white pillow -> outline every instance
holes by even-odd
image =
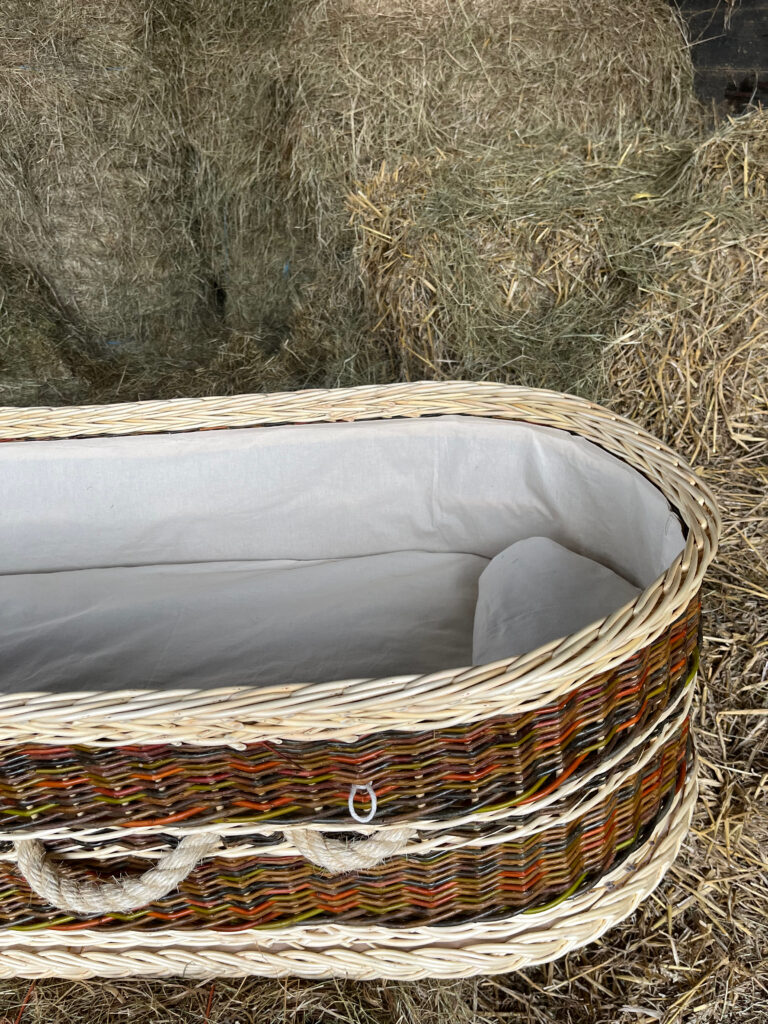
[[[485,664],[528,652],[553,640],[565,637],[604,617],[635,598],[641,591],[602,564],[577,554],[545,537],[532,537],[517,542],[493,558],[480,577],[473,638],[473,664]]]

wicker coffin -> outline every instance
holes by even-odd
[[[592,939],[633,910],[658,882],[680,848],[695,800],[695,762],[688,716],[699,655],[701,579],[715,548],[720,523],[709,491],[673,453],[624,419],[570,396],[485,384],[450,383],[71,409],[0,410],[0,452],[12,499],[0,548],[0,633],[0,814],[0,975],[281,974],[416,978],[504,971],[553,958]],[[196,510],[188,531],[178,528],[208,486],[223,510],[238,506],[252,466],[265,494],[272,495],[267,455],[282,436],[318,447],[315,458],[345,497],[342,529],[329,528],[321,507],[331,489],[302,470],[307,500],[276,499],[285,522],[258,534],[271,570],[276,555],[268,546],[285,527],[293,567],[308,570],[297,521],[319,516],[309,541],[332,545],[330,570],[346,567],[334,545],[358,545],[352,585],[326,592],[297,572],[298,588],[270,590],[263,618],[288,599],[298,663],[317,657],[319,676],[271,677],[265,663],[294,667],[291,631],[277,654],[274,625],[263,640],[238,633],[238,603],[210,610],[212,629],[179,645],[176,667],[150,682],[144,665],[173,603],[163,595],[190,591],[200,574],[186,564],[205,543]],[[602,560],[615,564],[648,562],[647,575],[634,571],[633,597],[564,637],[551,631],[571,610],[557,611],[546,642],[499,660],[441,664],[441,643],[458,644],[454,625],[434,621],[431,601],[463,615],[478,572],[516,531],[545,535]],[[189,452],[198,491],[179,487],[156,505],[179,512],[169,542],[184,573],[175,592],[176,569],[156,573],[144,502],[124,528],[102,523],[101,476],[112,473],[112,499],[132,471],[131,488],[144,496],[158,453],[139,436],[159,439],[161,456]],[[402,598],[369,557],[392,523],[417,532],[421,548],[392,570],[409,583]],[[258,685],[210,685],[204,655],[223,630]],[[426,461],[411,474],[372,438],[410,432]],[[400,513],[439,453],[446,466],[430,482],[427,523]],[[242,561],[239,515],[215,534],[216,558]],[[209,485],[240,437],[247,450],[225,487]],[[331,674],[348,646],[351,666],[393,666],[391,674]],[[365,504],[365,477],[387,480],[391,459],[398,485]],[[113,630],[120,661],[89,658],[95,640]],[[133,593],[164,596],[155,617],[136,615]],[[116,564],[123,573],[113,615],[103,573]],[[370,621],[385,621],[394,594],[390,632],[372,634],[373,661],[364,648]],[[556,503],[545,500],[558,459],[565,465]],[[65,538],[60,544],[30,543],[32,526]],[[409,599],[437,638],[422,644]],[[97,632],[70,638],[93,606]],[[505,450],[528,444],[528,461],[507,463]],[[521,528],[505,495],[513,492],[529,523]],[[465,596],[444,592],[445,580],[468,580]],[[123,546],[120,556],[101,552],[111,532]],[[450,470],[451,444],[472,444]],[[349,430],[358,421],[382,424],[374,433]],[[134,527],[143,555],[129,560]],[[351,448],[323,452],[335,435]],[[324,632],[338,620],[344,627],[325,644]],[[46,483],[57,493],[50,505],[39,496]],[[265,659],[254,659],[250,641],[264,644]],[[422,593],[423,575],[435,570],[435,584]],[[354,587],[375,580],[374,599]],[[639,517],[635,507],[647,492],[651,505]],[[137,569],[152,577],[136,589]],[[409,657],[422,671],[405,673]]]

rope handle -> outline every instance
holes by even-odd
[[[398,829],[390,829],[386,833],[374,834],[364,839],[352,842],[347,842],[327,838],[320,832],[310,829],[292,829],[285,835],[297,850],[308,860],[334,875],[371,868],[400,853],[417,832],[414,828],[403,827]]]
[[[18,840],[14,842],[17,866],[32,890],[50,905],[68,913],[90,916],[131,911],[163,898],[175,889],[187,877],[200,861],[214,852],[220,843],[220,837],[212,834],[186,836],[177,847],[163,856],[154,866],[138,877],[125,877],[119,880],[97,883],[79,879],[65,866],[52,860],[40,840]],[[293,829],[285,834],[299,853],[312,863],[332,874],[339,874],[373,867],[398,854],[417,833],[416,829],[403,827],[350,843],[327,838],[320,832],[310,829]]]
[[[200,861],[214,852],[220,845],[221,837],[210,833],[186,836],[174,850],[168,852],[151,868],[139,876],[99,883],[78,879],[71,870],[51,859],[42,842],[36,839],[13,841],[17,865],[31,889],[53,907],[71,914],[90,916],[131,911],[163,898],[173,891],[194,869]],[[403,826],[350,843],[327,838],[321,832],[305,828],[290,829],[285,834],[297,851],[308,860],[331,874],[339,874],[374,867],[401,852],[418,831],[413,828]],[[369,822],[375,814],[378,804],[371,784],[364,786],[352,786],[349,798],[350,813],[358,821]],[[363,818],[354,808],[354,796],[359,789],[367,790],[371,798],[371,810]]]
[[[138,877],[125,877],[119,880],[97,883],[79,879],[67,868],[51,860],[43,844],[38,840],[18,840],[14,842],[17,865],[32,890],[52,906],[72,914],[91,916],[131,911],[160,899],[172,892],[191,872],[203,858],[213,853],[220,843],[220,837],[208,834],[186,836],[177,847],[166,854],[151,868]]]
[[[417,833],[415,828],[405,826],[398,829],[391,829],[379,834],[375,833],[364,839],[348,842],[328,838],[316,830],[304,828],[293,828],[283,833],[303,857],[333,875],[375,867],[387,859],[400,853]],[[370,823],[377,813],[378,802],[373,783],[352,784],[348,799],[348,808],[351,818],[362,824]],[[355,797],[360,790],[366,792],[370,801],[370,808],[364,815],[359,812],[355,804]]]

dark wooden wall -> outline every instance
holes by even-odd
[[[735,0],[734,4],[720,0],[674,0],[689,24],[694,64],[696,69],[696,90],[703,100],[727,107],[731,112],[740,113],[751,104],[761,103],[768,106],[768,0]]]

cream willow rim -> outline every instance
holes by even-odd
[[[594,403],[568,395],[490,383],[428,382],[371,387],[72,408],[0,408],[0,441],[146,433],[283,424],[459,414],[526,421],[568,430],[592,441],[639,470],[661,489],[689,529],[685,549],[668,570],[633,602],[583,631],[511,660],[423,676],[348,680],[300,685],[208,690],[141,691],[9,695],[0,697],[0,742],[84,743],[106,745],[130,742],[240,745],[264,739],[350,739],[379,730],[417,731],[444,728],[501,714],[511,715],[535,709],[558,699],[596,674],[612,670],[659,636],[683,611],[697,592],[717,545],[721,522],[711,492],[676,454],[637,426]]]
[[[690,825],[697,794],[696,770],[693,764],[685,786],[651,836],[635,854],[585,892],[543,911],[495,922],[480,922],[452,927],[388,928],[376,925],[365,926],[319,925],[226,934],[206,930],[186,933],[170,930],[148,933],[89,929],[66,935],[49,930],[36,932],[0,931],[0,977],[155,977],[182,975],[190,977],[293,976],[312,978],[339,977],[358,979],[381,978],[411,980],[427,977],[453,978],[505,972],[553,960],[595,940],[626,917],[656,888],[678,853]]]

